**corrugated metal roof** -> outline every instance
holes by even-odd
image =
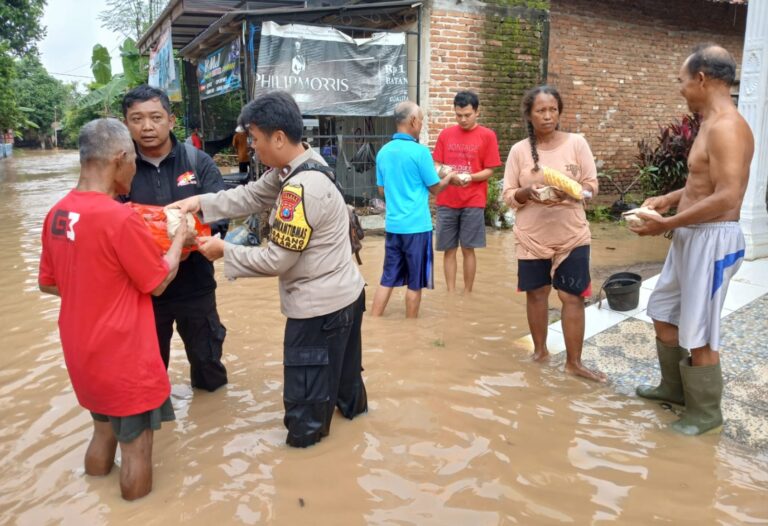
[[[237,10],[248,9],[257,9],[292,6],[301,7],[305,5],[305,0],[259,0],[255,1],[239,0],[171,0],[153,24],[142,36],[138,41],[137,46],[141,52],[146,54],[167,28],[171,28],[172,42],[174,49],[180,49],[187,45],[199,35],[227,13]]]
[[[347,13],[366,14],[399,11],[419,6],[422,2],[418,0],[395,0],[393,1],[371,1],[299,8],[295,7],[283,7],[232,11],[225,14],[208,28],[202,32],[179,51],[179,55],[186,59],[194,60],[208,53],[232,39],[234,34],[239,34],[242,21],[246,19],[260,18],[265,19],[290,17],[290,19],[299,22],[312,23],[330,14],[339,13]]]

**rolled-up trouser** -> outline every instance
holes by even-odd
[[[178,302],[154,302],[155,321],[161,355],[167,369],[169,365],[170,349],[174,320],[178,332],[183,341],[190,366],[191,387],[213,391],[227,383],[227,372],[222,362],[223,344],[226,334],[226,328],[221,324],[216,308],[215,291],[205,295]]]
[[[365,309],[365,295],[364,290],[356,301],[344,308],[329,314],[307,319],[288,319],[285,326],[284,349],[284,403],[285,409],[284,424],[288,430],[287,443],[295,447],[308,447],[329,434],[333,413],[337,405],[345,417],[351,419],[367,410],[367,396],[361,373],[361,326],[363,313]]]

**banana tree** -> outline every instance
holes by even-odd
[[[101,107],[101,115],[106,116],[111,116],[113,103],[129,89],[146,82],[147,76],[145,64],[146,60],[141,57],[133,40],[129,38],[123,42],[120,50],[124,73],[113,76],[111,70],[111,58],[107,49],[99,44],[93,47],[91,67],[95,80],[89,87],[93,90],[83,97],[78,104],[78,108],[88,108],[97,105]]]

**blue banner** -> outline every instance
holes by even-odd
[[[170,27],[160,38],[156,47],[150,51],[148,85],[163,89],[168,95],[170,100],[174,102],[178,102],[182,100],[180,83],[179,77],[177,76],[172,45],[171,32]]]
[[[200,99],[203,100],[241,88],[240,57],[241,46],[239,38],[231,42],[207,56],[204,61],[199,62],[197,72]]]

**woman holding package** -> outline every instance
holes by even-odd
[[[548,301],[551,289],[555,288],[562,305],[561,317],[567,357],[565,368],[567,373],[597,381],[605,381],[605,374],[584,367],[581,361],[585,324],[585,299],[591,295],[591,282],[589,270],[591,235],[583,204],[584,199],[596,195],[598,188],[596,168],[590,148],[583,136],[558,130],[563,107],[562,97],[553,86],[540,86],[527,92],[522,100],[522,111],[529,137],[517,143],[511,149],[505,167],[503,196],[506,203],[516,211],[515,231],[518,266],[518,290],[526,292],[527,317],[534,344],[534,361],[547,361],[549,354],[546,344],[548,324]]]

